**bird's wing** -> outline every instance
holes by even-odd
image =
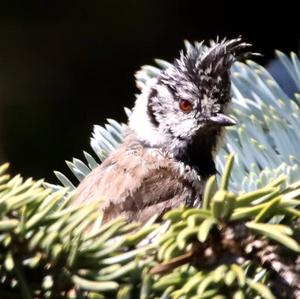
[[[171,168],[156,168],[150,170],[141,177],[141,183],[138,185],[134,185],[130,192],[126,191],[126,196],[120,199],[114,198],[108,200],[104,206],[104,211],[105,219],[109,220],[119,215],[124,215],[129,220],[136,220],[142,222],[146,221],[156,213],[159,217],[165,212],[182,204],[188,199],[188,197],[194,196],[191,186],[186,184],[188,183]]]
[[[174,162],[151,150],[140,147],[129,150],[122,146],[116,151],[99,166],[90,173],[80,184],[75,195],[75,201],[80,202],[99,201],[104,198],[104,202],[102,206],[106,220],[114,218],[119,215],[123,215],[129,220],[138,220],[145,221],[154,214],[161,214],[165,211],[182,203],[186,200],[188,196],[194,196],[190,182],[187,182],[184,178],[174,166]]]

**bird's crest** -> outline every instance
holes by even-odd
[[[161,78],[163,82],[171,86],[183,81],[191,81],[198,85],[203,80],[207,80],[209,78],[216,80],[221,79],[225,74],[227,75],[233,63],[236,61],[249,56],[252,52],[244,51],[252,45],[247,43],[244,43],[240,37],[239,38],[227,40],[227,39],[211,41],[209,46],[204,45],[204,42],[195,42],[194,45],[186,41],[185,43],[186,51],[181,51],[179,59],[175,59],[174,63],[164,70],[161,74]]]

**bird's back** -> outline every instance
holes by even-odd
[[[120,146],[100,165],[89,174],[80,184],[75,195],[75,203],[99,201],[99,206],[104,212],[104,220],[107,221],[121,215],[130,221],[134,220],[144,222],[155,214],[161,215],[168,210],[186,203],[195,201],[201,194],[203,185],[196,172],[177,161],[159,149],[155,148],[146,147],[138,141],[132,135],[128,135]],[[101,199],[105,200],[101,204]]]

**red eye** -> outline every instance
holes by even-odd
[[[180,109],[185,112],[190,112],[192,109],[193,108],[191,103],[187,100],[181,100],[179,104]]]

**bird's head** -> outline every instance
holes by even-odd
[[[225,113],[231,101],[230,69],[234,61],[248,53],[243,50],[250,45],[242,42],[240,38],[229,40],[224,40],[220,42],[213,42],[208,46],[203,45],[203,43],[187,44],[187,49],[179,54],[181,56],[160,73],[151,86],[138,97],[136,104],[129,122],[130,127],[137,133],[140,139],[152,145],[159,146],[163,146],[167,144],[179,144],[190,143],[198,136],[204,136],[208,131],[211,134],[216,134],[225,126],[235,125],[235,121]]]

